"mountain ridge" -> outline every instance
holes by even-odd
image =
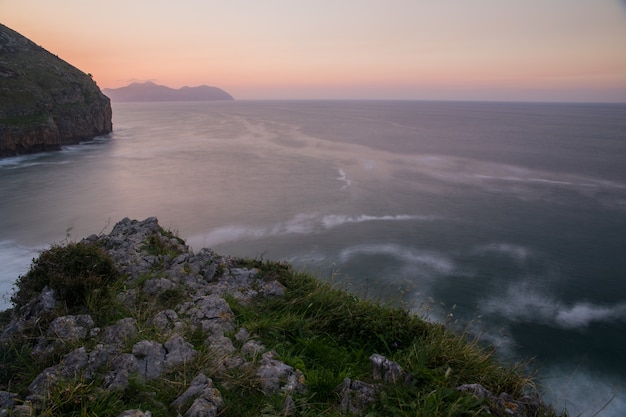
[[[148,81],[146,82],[135,82],[126,86],[112,89],[108,88],[103,89],[104,93],[113,101],[122,102],[142,102],[165,101],[204,101],[235,100],[230,94],[220,88],[206,85],[202,85],[193,87],[186,86],[176,89]]]

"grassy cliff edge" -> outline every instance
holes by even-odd
[[[322,415],[413,416],[564,416],[542,403],[533,381],[521,364],[509,365],[497,361],[492,350],[467,335],[456,334],[443,325],[424,321],[406,310],[363,299],[297,270],[285,263],[225,257],[206,249],[194,254],[179,237],[159,227],[155,217],[141,221],[123,219],[110,233],[50,247],[34,260],[30,271],[18,279],[12,300],[15,308],[3,314],[0,353],[0,408],[11,415],[27,412],[31,415],[68,416],[138,416],[205,415],[234,416]]]

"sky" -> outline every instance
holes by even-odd
[[[117,88],[133,82],[151,81],[172,87],[206,85],[221,87],[237,99],[391,99],[444,100],[570,101],[626,102],[626,0],[194,0],[0,0],[0,21],[85,72],[91,73],[101,88]]]

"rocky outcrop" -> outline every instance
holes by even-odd
[[[112,112],[109,98],[102,93],[90,75],[86,74],[0,23],[0,157],[60,149],[62,145],[74,144],[112,131]]]
[[[160,379],[168,372],[194,360],[200,353],[185,337],[202,337],[214,375],[240,369],[252,374],[262,390],[268,394],[279,392],[287,394],[305,391],[304,374],[275,358],[275,353],[253,338],[245,328],[237,328],[235,316],[224,297],[232,297],[244,303],[254,297],[272,297],[281,295],[284,288],[279,282],[260,278],[256,269],[237,267],[230,258],[220,256],[205,248],[194,254],[181,240],[162,230],[155,217],[140,221],[124,219],[115,226],[109,235],[90,236],[83,242],[102,244],[125,278],[127,289],[117,294],[118,299],[134,314],[150,314],[140,322],[133,317],[125,317],[101,328],[89,314],[67,315],[48,320],[50,312],[58,308],[62,301],[48,288],[16,311],[0,336],[0,343],[9,343],[25,339],[24,333],[45,323],[45,330],[36,335],[30,355],[36,358],[52,358],[69,349],[57,362],[45,369],[30,382],[26,396],[0,391],[0,415],[19,412],[36,413],[57,382],[77,379],[91,381],[98,378],[103,389],[118,391],[126,389],[133,377],[148,382]],[[158,405],[188,417],[216,416],[224,401],[212,379],[199,372],[181,396],[172,403]],[[174,308],[161,308],[159,301],[178,296]],[[148,410],[126,410],[125,416],[152,415]],[[139,311],[140,299],[147,299],[145,311]],[[29,410],[16,410],[22,404],[28,404]],[[155,253],[154,247],[160,248],[160,253]],[[155,275],[159,278],[144,278]]]
[[[221,256],[206,248],[195,253],[179,238],[161,228],[156,218],[139,221],[126,218],[116,224],[108,235],[92,235],[80,243],[102,249],[119,274],[119,281],[106,283],[116,289],[108,295],[106,303],[116,307],[106,315],[94,308],[76,312],[68,311],[60,292],[46,286],[28,300],[16,302],[0,334],[0,346],[6,361],[11,361],[12,352],[27,352],[27,360],[46,364],[20,385],[27,387],[12,392],[14,373],[0,363],[0,379],[6,383],[0,389],[0,415],[38,415],[46,404],[55,401],[61,404],[84,401],[79,395],[82,388],[94,386],[118,396],[129,394],[148,399],[146,409],[132,408],[116,414],[120,417],[163,415],[199,417],[220,415],[228,405],[228,390],[241,390],[244,384],[270,398],[278,398],[281,415],[298,415],[296,402],[304,396],[315,396],[308,389],[304,372],[282,361],[276,351],[265,346],[253,332],[241,325],[230,305],[252,307],[258,300],[273,302],[284,296],[286,289],[273,275],[230,257]],[[365,415],[370,407],[378,401],[385,386],[407,386],[416,384],[421,376],[412,374],[387,357],[374,353],[369,358],[372,373],[363,381],[347,378],[336,388],[338,412],[345,415]],[[458,392],[473,396],[482,403],[484,413],[502,417],[511,415],[521,417],[544,415],[545,407],[538,396],[512,397],[505,393],[494,394],[477,383],[456,386]],[[148,392],[137,392],[138,387],[175,379],[176,395],[161,403]],[[67,254],[63,264],[92,268],[95,262],[72,262]],[[100,287],[90,294],[89,303],[96,303],[95,297],[107,289]],[[63,270],[66,285],[72,286],[71,270]],[[46,263],[47,271],[55,270],[53,265]]]

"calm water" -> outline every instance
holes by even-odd
[[[16,277],[25,272],[38,247],[109,230],[122,217],[141,219],[156,215],[164,227],[176,231],[196,249],[206,245],[224,254],[287,260],[326,279],[332,279],[377,299],[405,304],[434,320],[448,320],[479,334],[498,347],[504,358],[535,358],[548,398],[572,414],[592,415],[615,396],[601,416],[626,416],[626,105],[586,105],[397,102],[310,102],[114,103],[114,134],[60,152],[0,160],[0,282],[6,295]]]

